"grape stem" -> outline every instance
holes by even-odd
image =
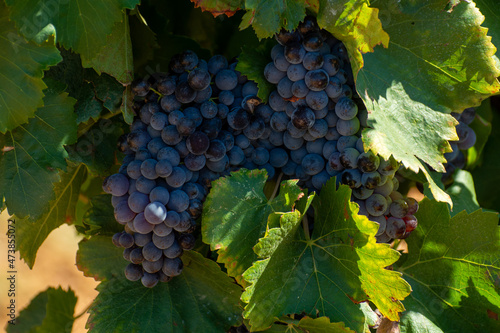
[[[283,174],[284,173],[280,173],[277,180],[276,181],[275,187],[273,192],[269,200],[270,201],[274,199],[276,197],[280,184]]]

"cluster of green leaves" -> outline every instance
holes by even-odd
[[[500,90],[496,45],[500,45],[499,8],[493,0],[461,1],[302,0],[298,1],[188,0],[114,0],[98,3],[85,0],[22,1],[0,0],[0,76],[6,79],[0,81],[0,198],[10,214],[17,216],[19,253],[31,268],[35,262],[37,250],[53,229],[70,222],[83,236],[76,262],[85,275],[101,281],[98,297],[91,308],[90,331],[134,330],[139,331],[223,331],[244,321],[250,329],[274,332],[363,332],[378,322],[370,307],[377,307],[389,320],[400,320],[401,328],[409,332],[436,331],[497,331],[500,300],[498,293],[499,259],[498,216],[478,209],[482,207],[500,211],[497,189],[499,179],[498,142],[499,115],[483,103],[472,126],[478,135],[477,144],[467,152],[470,172],[460,171],[451,187],[443,188],[436,171],[442,172],[449,140],[456,140],[455,121],[449,114],[476,105]],[[221,266],[194,251],[182,257],[186,268],[182,276],[151,291],[123,279],[124,260],[109,239],[121,227],[114,222],[110,198],[100,188],[101,179],[114,171],[120,157],[115,144],[134,117],[131,84],[134,74],[144,78],[167,69],[171,55],[190,48],[204,58],[219,52],[229,58],[239,56],[238,70],[257,82],[264,101],[274,87],[263,78],[263,68],[270,60],[271,37],[281,29],[294,29],[307,13],[317,16],[319,25],[344,42],[350,56],[357,92],[367,106],[369,127],[363,131],[364,146],[386,158],[393,154],[420,181],[429,183],[428,196],[454,205],[450,215],[448,205],[426,200],[418,214],[419,228],[407,241],[409,252],[398,259],[398,252],[375,242],[376,224],[357,214],[357,206],[349,202],[350,190],[330,184],[319,196],[307,196],[291,181],[282,184],[278,195],[269,199],[264,193],[265,174],[257,171],[237,174],[217,182],[204,207],[202,234]],[[71,290],[50,289],[38,295],[20,315],[20,325],[9,327],[9,331],[67,331],[73,323],[76,298]],[[304,212],[311,203],[317,215],[308,218]],[[315,219],[312,235],[307,227],[309,220]],[[293,314],[307,315],[299,321]]]

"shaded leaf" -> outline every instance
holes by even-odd
[[[0,158],[0,198],[4,197],[10,214],[23,218],[29,215],[33,218],[39,217],[46,208],[48,202],[54,198],[53,184],[59,181],[56,168],[66,170],[66,161],[67,153],[63,146],[76,142],[76,132],[77,128],[73,111],[74,99],[67,96],[62,87],[54,81],[46,80],[49,87],[45,92],[44,102],[45,106],[37,110],[34,117],[25,125],[21,125],[12,131],[0,136],[0,146],[4,150]]]
[[[264,75],[264,69],[268,63],[272,61],[270,54],[272,47],[277,43],[273,40],[267,40],[260,43],[259,47],[244,47],[238,59],[238,63],[235,69],[248,77],[248,79],[255,81],[258,86],[258,91],[257,95],[265,102],[267,102],[270,93],[275,89],[276,86],[267,81]]]
[[[464,170],[458,170],[454,176],[454,181],[452,185],[446,190],[450,195],[454,204],[454,206],[451,217],[464,210],[469,214],[471,214],[480,208],[476,198],[476,194],[474,186],[474,182],[471,174]]]
[[[498,185],[500,182],[500,155],[498,152],[498,148],[500,144],[500,116],[499,112],[493,112],[492,127],[493,129],[482,153],[482,160],[479,165],[472,172],[476,188],[478,201],[481,207],[491,209],[500,212],[500,197],[498,194]]]
[[[74,145],[65,147],[68,152],[68,159],[75,162],[86,164],[89,169],[93,174],[100,175],[108,174],[110,169],[115,163],[117,158],[121,160],[123,155],[117,151],[117,145],[119,137],[125,132],[129,131],[128,126],[120,119],[107,119],[101,118],[98,122],[93,124],[78,140]]]
[[[473,121],[469,126],[473,129],[476,135],[476,142],[473,147],[467,150],[467,169],[472,169],[476,167],[480,162],[482,157],[482,153],[492,131],[492,126],[491,122],[492,118],[491,99],[488,99],[482,102],[481,106],[476,108],[476,116]]]
[[[160,283],[155,287],[150,289],[143,287],[140,281],[130,282],[124,277],[103,282],[97,287],[99,293],[89,311],[90,315],[87,325],[90,333],[117,331],[156,332],[224,332],[231,326],[241,323],[241,309],[239,305],[240,287],[233,283],[231,279],[224,274],[216,263],[203,257],[198,253],[190,251],[183,254],[184,269],[181,275],[166,283]]]
[[[451,219],[446,204],[424,199],[417,214],[419,226],[406,241],[408,245],[408,254],[404,254],[397,268],[412,287],[412,293],[403,303],[409,311],[418,312],[445,332],[492,332],[500,330],[500,322],[489,317],[491,313],[500,314],[500,296],[497,289],[498,277],[500,273],[499,258],[500,249],[498,219],[498,214],[478,211],[469,215],[464,210]]]
[[[17,240],[16,245],[22,259],[32,268],[34,264],[37,252],[39,248],[50,233],[64,223],[70,223],[74,221],[75,215],[76,203],[77,203],[81,185],[85,181],[87,174],[87,168],[82,164],[75,166],[70,166],[67,172],[60,172],[60,180],[54,187],[55,199],[47,203],[43,215],[35,219],[30,217],[23,219],[17,221]]]
[[[35,296],[27,307],[21,311],[15,325],[8,325],[7,329],[7,333],[43,332],[70,332],[72,328],[74,319],[74,311],[77,300],[77,298],[72,290],[65,291],[60,287],[56,289],[51,287]]]
[[[132,9],[138,4],[140,0],[117,0],[105,1],[77,0],[73,1],[61,0],[55,0],[48,4],[44,1],[34,0],[21,1],[5,0],[11,10],[10,18],[15,21],[20,32],[29,40],[33,38],[50,23],[55,29],[58,43],[67,48],[80,54],[84,63],[93,60],[108,43],[107,36],[111,34],[116,23],[123,21],[123,12],[125,8]]]
[[[314,229],[310,239],[305,235],[300,223],[302,219],[301,213],[297,210],[287,213],[275,213],[270,216],[266,234],[255,247],[257,254],[265,259],[258,261],[244,273],[244,279],[251,284],[242,295],[242,300],[247,303],[244,314],[254,330],[263,329],[271,324],[276,316],[293,313],[303,313],[328,317],[335,322],[340,321],[355,331],[361,332],[367,328],[365,316],[358,304],[369,298],[387,316],[398,319],[398,313],[404,309],[399,301],[409,294],[410,288],[397,272],[390,271],[383,269],[398,259],[398,253],[385,244],[376,244],[374,236],[379,226],[365,217],[357,215],[358,207],[349,201],[352,191],[346,186],[342,186],[336,191],[334,179],[329,181],[313,204],[315,212]]]
[[[119,22],[115,23],[110,35],[107,36],[105,45],[100,50],[98,55],[92,59],[83,58],[83,67],[92,67],[99,73],[104,72],[111,75],[123,84],[129,84],[133,79],[133,59],[128,16],[125,12],[122,13],[123,19]]]
[[[61,61],[61,57],[52,37],[38,45],[33,42],[27,42],[18,34],[14,24],[8,20],[9,12],[3,2],[0,2],[0,51],[2,49],[0,73],[1,80],[0,85],[0,134],[15,128],[19,125],[27,122],[29,118],[33,117],[36,109],[44,104],[43,99],[44,95],[42,91],[48,87],[42,80],[43,71]]]
[[[66,50],[62,49],[63,61],[56,66],[52,67],[46,74],[46,76],[61,82],[67,86],[66,90],[70,96],[76,99],[75,109],[78,123],[87,122],[91,119],[98,120],[104,107],[112,112],[116,111],[120,106],[124,87],[112,77],[106,74],[99,75],[92,69],[82,68],[81,59],[79,55]]]
[[[242,282],[241,274],[258,258],[252,249],[266,230],[267,220],[270,213],[290,211],[301,193],[300,188],[296,185],[297,181],[287,181],[280,185],[280,192],[278,196],[268,201],[263,191],[267,176],[266,170],[247,170],[243,169],[237,172],[233,172],[229,177],[222,178],[212,183],[213,186],[204,204],[202,218],[203,222],[202,227],[203,242],[209,244],[212,250],[218,250],[218,256],[217,261],[224,264],[229,276],[235,277],[237,281]]]
[[[91,208],[85,212],[83,219],[83,226],[77,226],[78,231],[87,235],[102,235],[111,236],[114,234],[123,230],[123,226],[116,222],[114,215],[114,209],[111,203],[111,195],[107,194],[101,194],[91,197]],[[99,185],[103,182],[100,178]]]
[[[83,272],[85,276],[92,277],[96,280],[100,281],[105,280],[109,280],[114,277],[121,278],[128,263],[123,257],[123,248],[119,248],[114,245],[111,240],[111,237],[107,236],[96,235],[88,239],[80,241],[76,257],[76,263],[79,270]]]
[[[136,8],[129,17],[130,35],[132,43],[133,59],[134,69],[141,69],[148,65],[153,58],[155,49],[159,47],[157,40],[156,35],[146,23],[145,19],[141,15],[138,8]]]

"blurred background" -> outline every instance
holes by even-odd
[[[75,310],[75,316],[83,314],[75,320],[72,332],[76,333],[87,332],[85,326],[88,316],[86,310],[98,293],[95,289],[99,283],[92,278],[85,277],[82,272],[77,269],[75,262],[76,252],[78,248],[78,242],[83,238],[78,235],[73,226],[64,225],[51,232],[38,251],[36,261],[32,271],[19,257],[20,253],[16,252],[17,283],[16,288],[16,314],[18,315],[21,310],[28,305],[33,297],[50,287],[56,288],[60,286],[66,290],[70,288],[74,291],[78,299]],[[1,275],[0,282],[0,304],[2,319],[0,323],[0,331],[5,332],[5,310],[11,299],[6,296],[9,285],[7,278],[7,220],[9,216],[5,210],[0,216],[0,251],[1,255],[0,266]]]

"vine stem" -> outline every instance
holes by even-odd
[[[307,241],[310,241],[309,227],[308,223],[308,219],[307,214],[304,214],[304,216],[302,220],[302,223],[305,235]]]

